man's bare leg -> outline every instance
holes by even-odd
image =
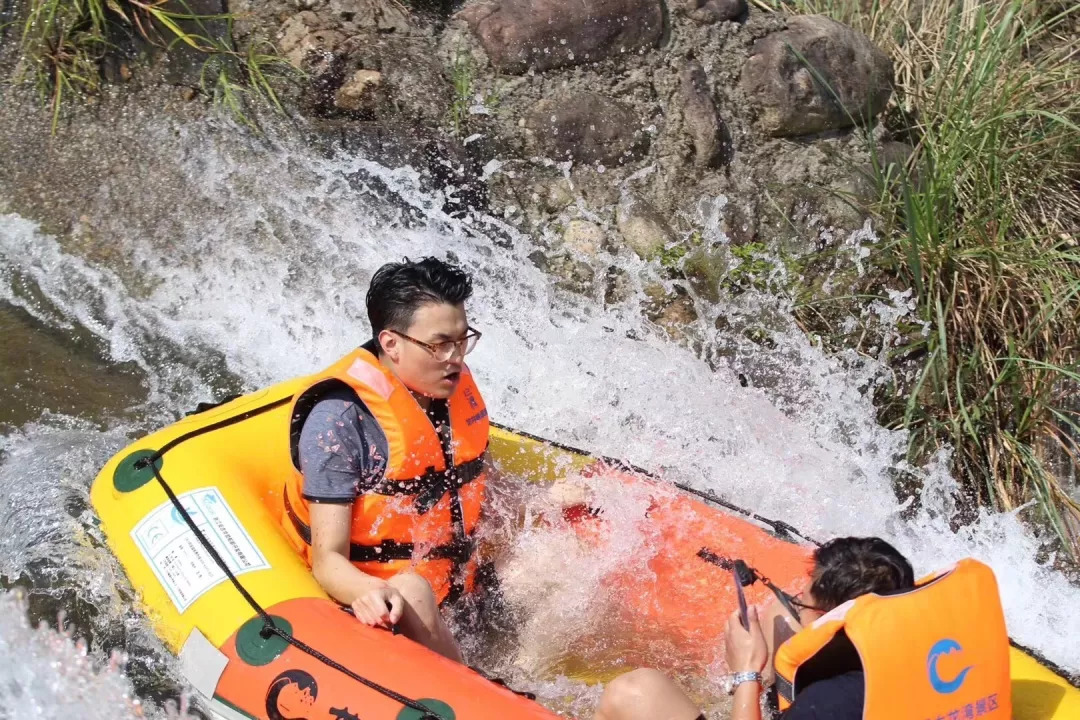
[[[459,662],[463,660],[460,649],[452,633],[442,617],[434,594],[428,581],[416,573],[401,573],[390,578],[387,582],[400,592],[405,601],[406,605],[398,626],[403,635],[454,661]]]
[[[643,668],[624,673],[607,684],[593,720],[696,720],[702,716],[701,711],[672,680],[658,670]]]

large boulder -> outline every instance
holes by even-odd
[[[469,25],[494,65],[503,72],[523,73],[530,69],[539,71],[594,62],[658,44],[663,28],[663,13],[660,0],[493,0],[481,0],[465,7],[459,14]]]
[[[531,134],[535,151],[551,159],[610,165],[617,165],[640,156],[647,147],[648,139],[642,130],[640,121],[629,108],[603,95],[595,93],[582,92],[541,100],[528,112],[526,126]]]
[[[864,35],[847,26],[823,16],[797,16],[790,19],[786,30],[770,34],[755,43],[752,54],[742,69],[741,85],[749,100],[759,110],[759,124],[766,133],[775,137],[804,135],[849,127],[874,117],[884,109],[890,97],[893,78],[892,60]]]

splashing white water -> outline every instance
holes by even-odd
[[[135,720],[148,717],[166,720],[194,720],[187,712],[187,699],[183,698],[178,702],[167,702],[162,709],[147,707],[135,696],[130,682],[124,673],[125,657],[120,652],[113,652],[105,663],[96,662],[84,640],[77,637],[62,615],[58,618],[58,629],[53,629],[43,622],[34,627],[28,622],[26,604],[20,594],[2,593],[0,599],[0,653],[18,661],[5,663],[0,690],[0,717],[22,720],[55,720],[62,717],[76,717],[88,720]]]
[[[471,321],[485,336],[470,360],[496,421],[663,471],[666,477],[713,490],[736,503],[787,521],[811,535],[878,534],[892,540],[925,573],[970,554],[992,565],[1000,582],[1011,634],[1072,671],[1080,671],[1080,613],[1069,613],[1080,593],[1048,566],[1035,561],[1038,541],[1015,515],[983,514],[971,527],[950,530],[948,509],[957,486],[941,461],[920,470],[899,465],[905,437],[877,426],[868,390],[877,369],[825,356],[793,328],[773,333],[774,349],[740,347],[741,361],[765,368],[777,378],[773,393],[743,387],[723,366],[716,372],[691,352],[664,339],[640,317],[641,291],[613,309],[559,293],[527,257],[537,248],[529,239],[490,219],[453,220],[440,213],[441,197],[418,190],[418,173],[408,169],[391,170],[358,158],[325,159],[279,146],[271,150],[215,145],[221,141],[190,128],[149,128],[144,142],[203,148],[197,160],[181,154],[193,183],[187,189],[189,210],[173,220],[169,238],[138,237],[126,232],[122,216],[99,221],[138,278],[91,265],[18,216],[0,216],[0,297],[25,307],[46,324],[72,323],[95,334],[112,360],[136,362],[152,378],[150,399],[141,412],[149,426],[209,398],[214,385],[204,366],[207,357],[217,357],[250,388],[322,367],[367,338],[363,291],[374,268],[399,256],[452,255],[473,273],[477,290],[469,306]],[[23,457],[65,446],[52,465],[86,487],[116,439],[115,432],[65,436],[60,422],[46,418],[16,442],[22,453],[5,451],[4,473],[34,486],[48,480],[35,476]],[[920,510],[905,520],[892,489],[891,473],[900,468],[921,478],[926,488]],[[543,613],[577,591],[549,549],[550,581],[561,581],[564,594],[533,608]],[[530,568],[544,565],[527,535],[520,548]],[[640,262],[620,256],[617,261],[638,271]],[[71,544],[50,540],[64,554]]]

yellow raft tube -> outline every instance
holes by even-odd
[[[300,382],[293,380],[261,390],[183,419],[131,444],[107,463],[93,484],[91,498],[110,545],[137,591],[159,637],[180,659],[186,678],[208,701],[216,717],[225,719],[298,717],[379,720],[518,718],[556,719],[541,706],[391,633],[362,626],[325,595],[280,529],[280,496],[292,463],[285,438],[277,438]],[[798,584],[805,575],[807,548],[774,536],[752,522],[691,495],[679,495],[663,507],[649,511],[650,521],[671,526],[659,534],[665,544],[651,567],[664,581],[652,597],[633,584],[621,595],[632,623],[664,633],[667,644],[686,648],[687,655],[714,646],[715,632],[735,604],[728,573],[701,561],[702,548],[738,546],[743,557],[779,584]],[[545,483],[590,469],[600,458],[503,428],[493,427],[490,452],[502,472]],[[1025,720],[1080,718],[1080,692],[1065,677],[1016,647],[1011,654],[1014,718]],[[188,524],[193,521],[265,615],[258,614],[220,568]],[[767,590],[751,589],[750,602],[765,602]],[[665,612],[668,607],[688,608],[693,612]],[[596,668],[594,678],[609,675],[608,669]],[[627,651],[621,660],[633,663],[635,653]]]

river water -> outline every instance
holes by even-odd
[[[714,368],[640,319],[641,287],[620,305],[563,293],[528,258],[539,246],[505,219],[447,217],[441,193],[422,191],[423,178],[411,168],[387,168],[359,157],[324,157],[284,139],[254,142],[224,123],[179,124],[143,118],[129,137],[148,164],[115,162],[111,176],[78,198],[83,213],[73,232],[56,238],[17,213],[0,214],[0,368],[5,400],[0,410],[0,572],[6,586],[26,589],[29,611],[9,595],[0,599],[0,646],[29,659],[21,668],[0,665],[0,707],[37,707],[22,717],[59,717],[70,710],[71,698],[51,687],[87,687],[82,717],[118,717],[125,694],[140,693],[153,714],[182,689],[169,660],[132,606],[132,592],[106,549],[88,502],[88,487],[106,459],[137,435],[174,419],[198,402],[318,369],[367,338],[363,298],[370,273],[383,262],[405,256],[451,256],[473,272],[476,287],[469,318],[485,336],[469,360],[497,422],[627,460],[793,524],[814,537],[878,533],[898,545],[922,574],[969,555],[989,563],[998,575],[1011,635],[1072,672],[1080,672],[1080,594],[1041,552],[1043,542],[1014,515],[984,514],[960,529],[950,526],[956,484],[941,461],[920,469],[903,466],[904,436],[877,426],[869,396],[880,370],[871,360],[826,356],[792,326],[777,329],[768,348],[736,338],[731,355]],[[528,537],[516,549],[507,594],[523,613],[541,619],[501,661],[487,660],[559,707],[585,715],[598,692],[544,671],[546,656],[571,643],[591,610],[588,584],[620,560],[620,547],[602,558],[576,557],[568,573],[563,548]],[[87,661],[65,635],[29,629],[24,615],[52,620],[63,608],[90,639]],[[698,300],[703,330],[719,315],[766,310],[771,300],[750,294],[714,306]],[[924,487],[918,505],[898,501],[892,487],[899,471],[918,478]],[[723,198],[701,198],[700,220],[717,242]],[[106,664],[111,647],[127,651],[137,690]],[[621,266],[633,276],[654,272],[632,256],[583,260]],[[770,382],[743,387],[738,373],[747,371]]]

